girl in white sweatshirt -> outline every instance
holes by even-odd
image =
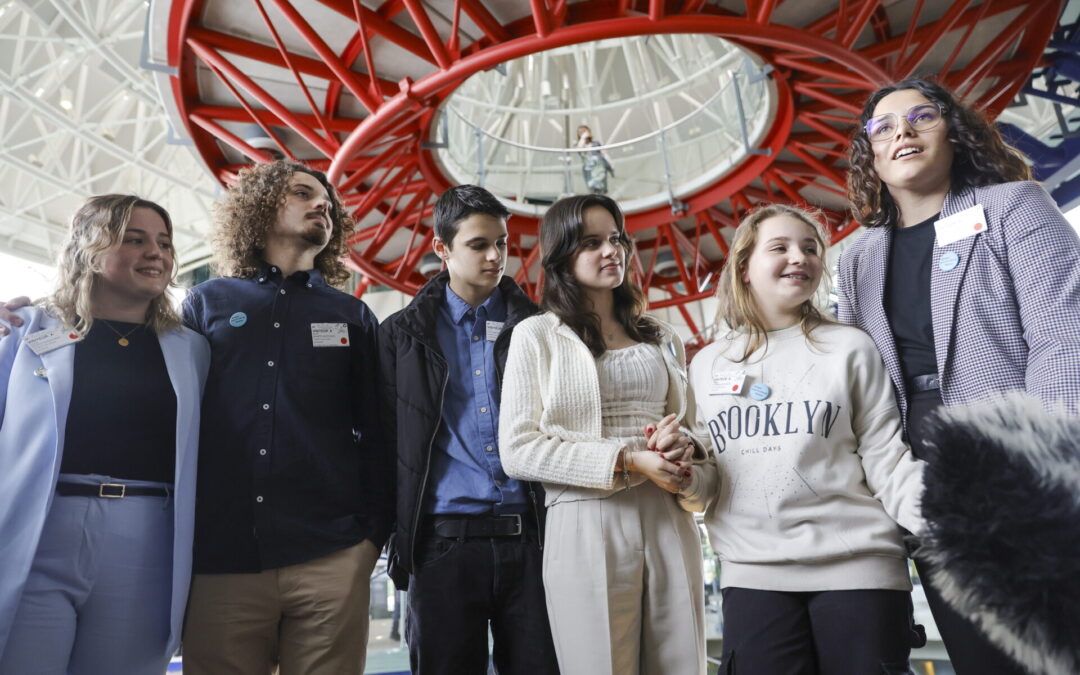
[[[541,223],[540,242],[545,280],[541,303],[546,312],[521,322],[514,328],[501,397],[500,449],[503,466],[509,476],[544,483],[548,508],[543,567],[548,615],[562,675],[705,675],[702,549],[691,510],[704,510],[702,496],[715,490],[715,467],[704,463],[707,439],[693,442],[687,434],[694,405],[687,395],[684,351],[670,327],[645,316],[642,292],[625,273],[632,246],[616,203],[603,195],[564,198],[551,207]],[[647,439],[644,427],[660,427]]]
[[[856,675],[871,673],[906,673],[911,641],[910,584],[901,527],[918,534],[923,527],[920,511],[923,463],[913,458],[905,442],[890,380],[872,340],[863,331],[825,319],[813,302],[824,273],[825,240],[813,215],[786,205],[769,205],[750,214],[737,229],[719,286],[720,313],[730,330],[695,356],[689,375],[698,405],[698,422],[713,441],[720,480],[718,492],[705,517],[712,546],[721,558],[724,628],[722,673]]]

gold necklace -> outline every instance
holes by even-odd
[[[109,321],[102,319],[100,320],[111,329],[120,338],[116,341],[122,347],[127,347],[130,343],[127,337],[146,324],[138,324],[133,328],[127,332],[122,334],[112,326]]]

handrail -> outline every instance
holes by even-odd
[[[592,146],[581,148],[576,146],[553,148],[526,144],[513,141],[493,135],[471,121],[462,113],[453,106],[447,105],[446,109],[450,110],[464,122],[486,136],[498,142],[529,151],[564,154],[570,152],[581,153],[612,149],[634,144],[653,138],[682,124],[688,119],[698,114],[716,100],[726,91],[736,75],[736,71],[732,71],[732,77],[711,96],[694,110],[677,120],[647,134],[628,140],[597,146]]]

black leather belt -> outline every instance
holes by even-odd
[[[147,496],[168,497],[169,491],[164,488],[158,487],[132,486],[117,483],[95,484],[81,484],[61,482],[57,484],[57,493],[61,496],[75,496],[109,498],[120,498],[136,496]]]
[[[937,373],[914,376],[908,380],[908,388],[910,393],[915,393],[940,389],[940,379]]]
[[[447,538],[502,537],[520,536],[523,534],[525,517],[521,514],[507,514],[499,516],[430,516],[428,520],[430,532],[438,536]]]

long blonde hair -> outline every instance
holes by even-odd
[[[157,213],[164,221],[168,235],[172,237],[173,227],[168,212],[158,204],[132,195],[109,194],[89,197],[74,214],[69,232],[57,261],[57,280],[53,292],[41,302],[46,311],[83,335],[88,333],[93,323],[91,297],[94,284],[103,270],[102,261],[108,251],[120,245],[135,208],[148,208]],[[145,321],[159,334],[179,326],[182,320],[166,291],[151,300]],[[170,284],[174,287],[174,280],[179,264],[174,253]]]
[[[717,321],[724,320],[730,329],[747,332],[749,336],[743,355],[737,362],[742,362],[767,345],[768,331],[743,275],[757,242],[757,237],[761,224],[769,218],[786,215],[805,223],[812,230],[822,258],[826,249],[826,238],[820,220],[820,214],[785,204],[768,204],[754,209],[746,216],[737,229],[729,248],[729,255],[718,284],[716,296],[719,302]],[[833,321],[821,312],[813,296],[802,304],[800,323],[804,335],[812,342],[817,343],[812,334],[813,328]],[[831,279],[829,270],[823,265],[822,282],[816,295],[823,294],[827,297]]]

